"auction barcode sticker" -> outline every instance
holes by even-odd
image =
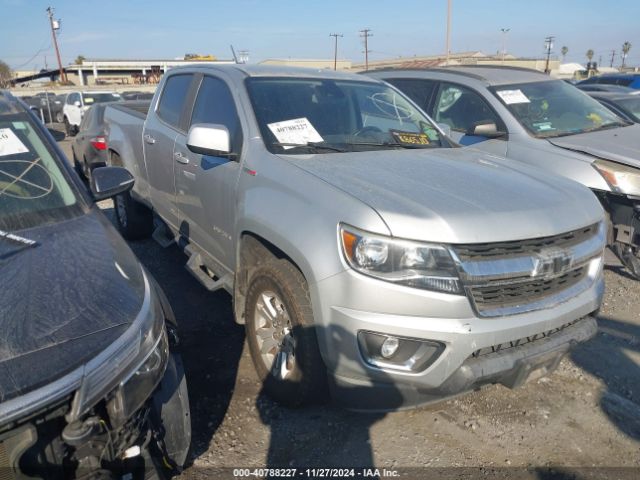
[[[514,104],[526,103],[530,103],[530,100],[526,96],[519,88],[515,90],[501,90],[497,91],[497,93],[507,105]]]
[[[0,129],[0,156],[6,156],[21,153],[25,153],[29,151],[11,129],[7,128],[2,128],[4,129]]]
[[[305,145],[309,142],[322,142],[323,139],[306,117],[303,117],[294,119],[267,124],[269,128],[280,143],[287,143]],[[286,146],[282,148],[293,148],[293,146]]]

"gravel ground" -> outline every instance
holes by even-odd
[[[244,329],[233,322],[230,296],[224,292],[208,293],[184,268],[186,257],[174,246],[164,249],[150,240],[130,243],[133,250],[161,284],[170,299],[181,328],[193,420],[193,437],[190,464],[181,476],[187,478],[232,477],[231,468],[274,467],[335,467],[360,466],[396,469],[405,476],[440,478],[640,478],[640,285],[617,267],[608,267],[605,273],[607,286],[596,339],[575,349],[554,374],[514,390],[497,385],[429,407],[385,414],[355,414],[330,405],[290,411],[263,397],[244,339]],[[112,218],[112,204],[108,200],[100,205]],[[60,144],[69,153],[69,140]]]

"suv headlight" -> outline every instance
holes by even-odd
[[[454,294],[461,294],[462,292],[456,266],[446,246],[396,239],[385,236],[362,231],[346,225],[340,225],[341,247],[347,263],[355,270],[363,274],[382,280],[411,287]]]
[[[596,160],[593,164],[597,171],[600,173],[615,192],[633,195],[640,195],[640,170],[636,168],[631,167],[614,162],[603,160]]]
[[[74,397],[69,421],[76,420],[101,400],[113,392],[115,396],[115,413],[126,418],[142,405],[155,388],[162,377],[166,367],[168,358],[168,345],[162,308],[159,302],[152,293],[148,279],[143,271],[145,291],[141,310],[131,326],[125,333],[106,349],[85,365],[81,383]]]

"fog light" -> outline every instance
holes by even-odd
[[[359,331],[357,336],[360,351],[364,361],[368,364],[378,368],[411,372],[418,372],[427,368],[441,355],[445,348],[444,344],[431,340],[392,336],[387,334],[367,331]]]
[[[395,337],[387,337],[382,344],[380,352],[382,357],[388,359],[394,355],[398,349],[399,345],[399,339]]]

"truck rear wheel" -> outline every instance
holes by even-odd
[[[123,237],[129,240],[136,240],[148,238],[153,231],[153,214],[151,210],[134,199],[129,191],[116,196],[113,200],[116,220],[119,230]],[[118,154],[112,152],[111,157],[111,165],[122,165]]]
[[[320,402],[326,398],[327,387],[326,370],[320,354],[313,319],[310,299],[306,281],[298,269],[285,259],[274,259],[256,269],[251,278],[247,292],[245,310],[247,339],[253,362],[259,377],[263,383],[263,391],[283,405],[291,407],[297,407]]]

